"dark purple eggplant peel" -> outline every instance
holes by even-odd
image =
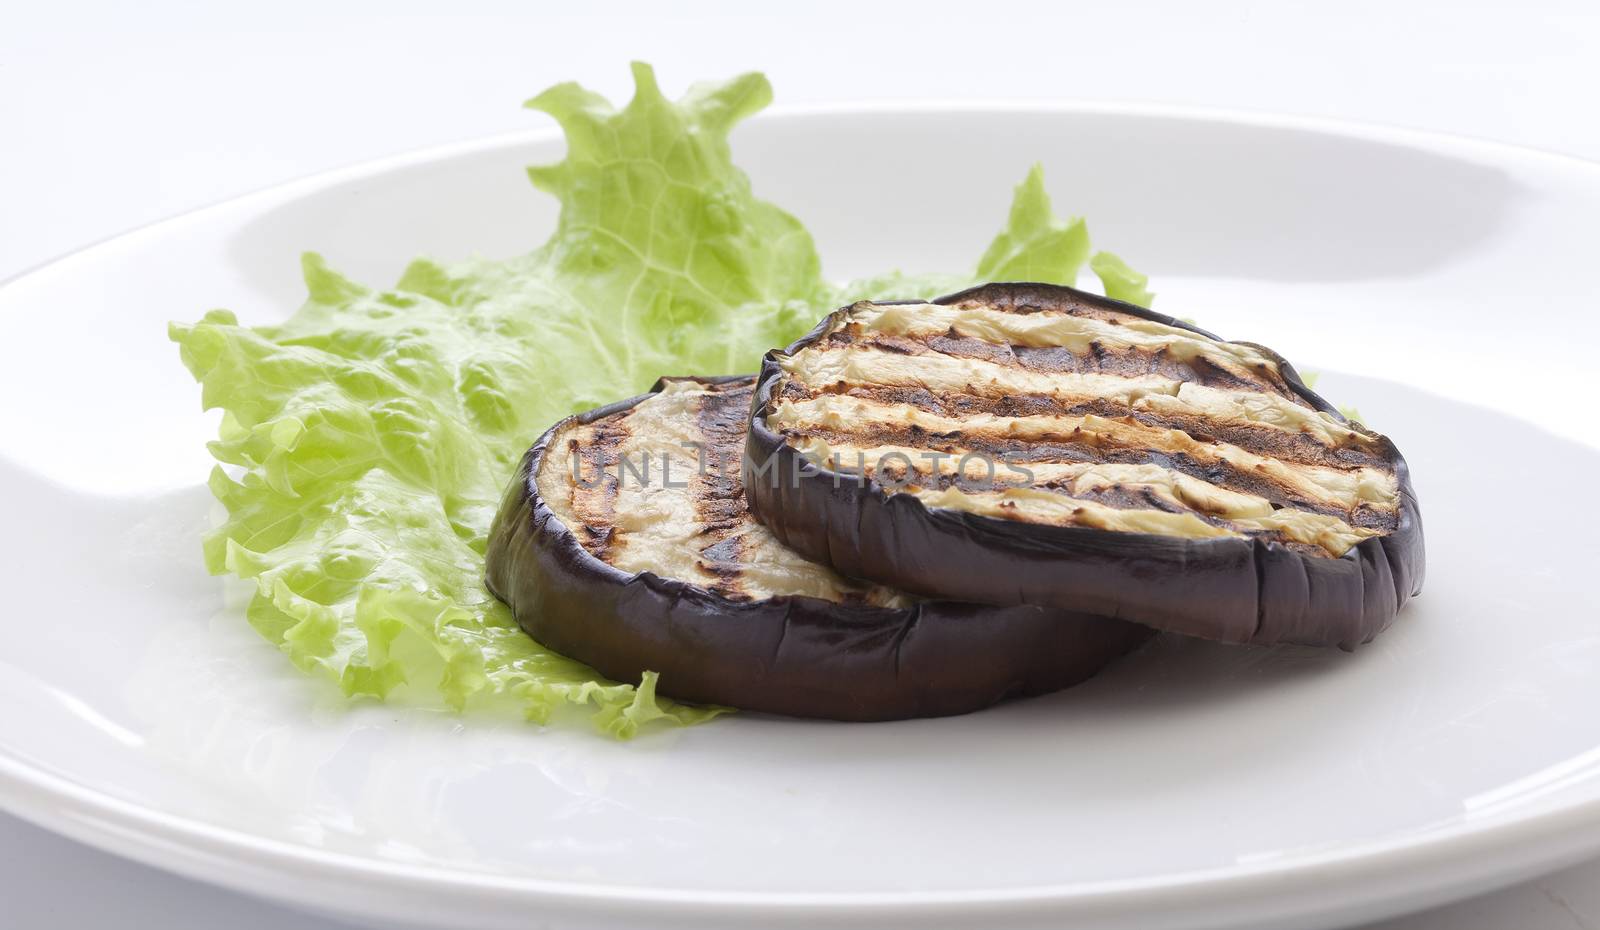
[[[658,692],[679,700],[791,715],[849,720],[880,720],[966,713],[1008,698],[1058,690],[1086,679],[1150,635],[1144,627],[1069,610],[1022,605],[998,607],[911,598],[879,586],[850,581],[785,549],[749,515],[739,471],[755,376],[714,379],[662,379],[650,393],[563,420],[543,435],[524,457],[489,534],[486,584],[534,639],[619,681],[637,681],[646,669],[659,672]],[[651,474],[640,477],[641,451],[654,455]],[[677,453],[670,474],[661,474],[662,453]],[[703,454],[677,446],[681,441],[699,441]]]
[[[1263,346],[1221,340],[1197,327],[1146,309],[1065,287],[1034,284],[989,284],[930,302],[860,303],[837,311],[789,348],[768,353],[759,376],[746,447],[746,485],[752,511],[786,545],[841,572],[925,596],[995,604],[1030,604],[1080,610],[1217,641],[1354,646],[1377,636],[1423,584],[1423,529],[1407,465],[1392,442],[1347,419],[1305,385],[1289,363]]]

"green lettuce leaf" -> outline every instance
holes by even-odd
[[[1078,271],[1089,255],[1090,244],[1086,223],[1079,217],[1062,223],[1054,218],[1044,183],[1042,165],[1035,164],[1023,182],[1016,188],[1007,226],[993,241],[980,260],[976,272],[976,278],[986,281],[1040,282],[1073,285]]]
[[[852,281],[837,290],[834,304],[843,305],[862,299],[929,299],[983,283],[999,281],[1023,281],[1073,286],[1086,260],[1100,279],[1107,296],[1149,307],[1154,295],[1145,288],[1148,279],[1111,253],[1101,252],[1090,258],[1090,241],[1086,223],[1081,217],[1062,222],[1055,217],[1044,181],[1042,165],[1035,164],[1014,191],[1007,223],[989,245],[975,269],[967,274],[936,273],[908,274],[896,271]]]
[[[1104,294],[1109,297],[1148,308],[1153,304],[1154,295],[1148,288],[1148,277],[1136,271],[1120,258],[1110,252],[1099,252],[1089,260],[1091,269],[1101,281]]]
[[[1071,283],[1089,253],[1086,227],[1054,220],[1037,167],[1018,189],[1009,221],[972,275],[885,276],[835,288],[824,279],[812,238],[793,216],[754,197],[747,177],[732,164],[726,136],[734,124],[770,102],[770,86],[760,74],[694,87],[676,103],[663,96],[648,65],[634,65],[636,94],[622,110],[573,83],[555,86],[527,104],[554,117],[567,135],[568,153],[561,163],[529,169],[530,179],[562,204],[556,234],[534,253],[505,261],[415,262],[393,289],[373,289],[343,278],[316,255],[304,256],[307,303],[280,325],[245,327],[227,310],[169,328],[184,363],[201,384],[203,407],[223,410],[210,485],[228,517],[203,543],[207,568],[255,583],[248,621],[303,669],[335,679],[347,694],[468,708],[507,705],[542,723],[563,706],[586,708],[602,731],[626,739],[647,723],[694,724],[723,712],[658,698],[654,673],[637,683],[612,682],[532,641],[481,584],[487,533],[504,484],[532,439],[563,415],[643,391],[661,374],[752,372],[762,352],[794,340],[837,304],[862,297],[924,296],[992,277]]]

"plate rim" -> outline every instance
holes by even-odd
[[[358,891],[386,891],[387,912],[402,915],[403,892],[451,902],[463,893],[592,913],[597,906],[725,917],[760,912],[871,914],[886,918],[949,917],[951,908],[1014,909],[1053,915],[1177,911],[1196,917],[1196,906],[1240,908],[1247,902],[1277,903],[1276,913],[1346,912],[1503,874],[1554,868],[1600,851],[1600,792],[1444,822],[1438,826],[1262,861],[1146,877],[947,891],[789,892],[694,890],[477,872],[448,865],[406,863],[306,846],[151,808],[75,781],[0,748],[0,810],[107,852],[208,882],[282,900],[290,893],[261,889],[244,875],[264,869],[304,891],[331,883]],[[896,113],[968,115],[1002,112],[1055,118],[1104,115],[1295,130],[1506,161],[1540,162],[1600,179],[1600,160],[1460,134],[1339,118],[1177,104],[1074,99],[856,99],[774,107],[752,118],[759,121]],[[114,233],[0,279],[0,293],[94,259],[102,250],[262,203],[297,199],[350,181],[483,151],[561,139],[560,129],[548,127],[491,134],[351,163],[276,183]],[[1293,907],[1320,897],[1338,905]],[[196,855],[222,870],[193,867]],[[324,899],[328,908],[361,914],[344,906]]]

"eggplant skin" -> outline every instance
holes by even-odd
[[[1337,558],[1301,554],[1273,541],[1247,537],[1199,539],[1012,521],[926,505],[911,494],[892,494],[868,478],[815,465],[767,424],[783,372],[779,361],[820,340],[848,307],[825,318],[812,332],[785,349],[767,353],[760,371],[746,441],[746,491],[752,511],[783,544],[842,573],[926,596],[994,604],[1055,606],[1085,611],[1210,640],[1257,644],[1294,643],[1355,649],[1387,628],[1405,602],[1420,592],[1426,570],[1421,513],[1406,462],[1390,441],[1382,440],[1399,484],[1399,514],[1394,532],[1365,539]],[[1198,327],[1137,306],[1061,286],[997,282],[938,298],[930,303],[952,304],[967,300],[1011,301],[1043,307],[1088,303],[1219,339]],[[1292,390],[1320,411],[1342,417],[1333,406],[1310,390],[1287,362],[1274,353]],[[752,463],[764,463],[761,474],[751,473]]]
[[[936,600],[917,602],[906,608],[857,606],[798,596],[736,601],[681,580],[624,572],[591,554],[540,497],[535,480],[553,437],[574,420],[585,423],[626,410],[650,396],[643,395],[564,420],[545,433],[523,457],[491,529],[486,558],[487,589],[510,606],[522,628],[543,645],[587,664],[614,681],[637,681],[646,669],[659,672],[658,692],[677,700],[792,716],[869,721],[964,714],[1007,699],[1057,691],[1089,678],[1151,635],[1147,628],[1080,612],[1027,605],[996,607]],[[736,379],[692,379],[710,384]]]

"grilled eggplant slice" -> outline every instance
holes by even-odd
[[[833,313],[803,340],[765,357],[745,457],[752,512],[785,544],[844,573],[925,595],[997,604],[1032,604],[1077,609],[1221,641],[1355,645],[1372,639],[1421,586],[1424,570],[1423,529],[1405,461],[1390,440],[1349,421],[1303,383],[1289,363],[1265,347],[1222,339],[1174,318],[1071,288],[1033,284],[990,284],[925,303],[859,303]]]
[[[1144,627],[1072,611],[1028,606],[990,607],[944,601],[920,601],[880,586],[851,581],[790,551],[749,515],[739,472],[755,378],[661,380],[652,393],[566,419],[544,434],[523,459],[490,532],[486,582],[533,638],[618,680],[636,681],[645,669],[658,671],[660,692],[680,700],[799,716],[867,721],[971,712],[1009,697],[1054,691],[1086,679],[1149,635]]]

